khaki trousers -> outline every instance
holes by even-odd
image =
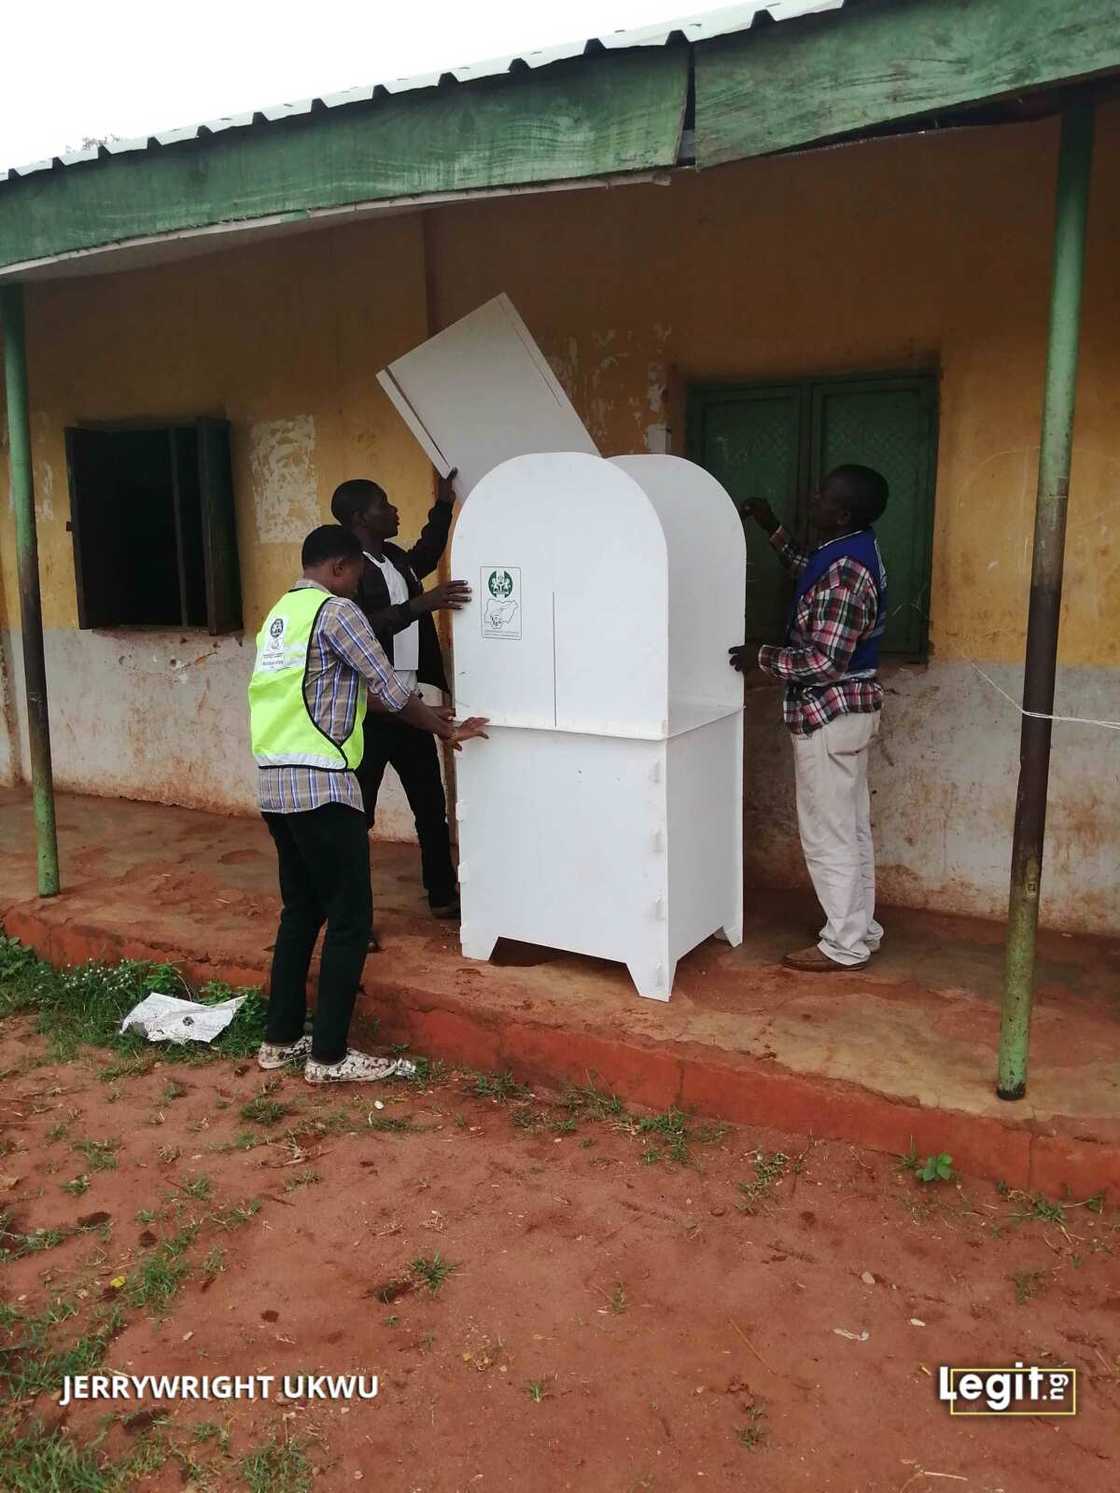
[[[796,799],[800,837],[810,878],[826,919],[817,947],[837,964],[850,966],[864,963],[879,945],[884,931],[875,918],[875,871],[868,782],[868,754],[880,725],[880,712],[843,714],[807,736],[794,736]]]

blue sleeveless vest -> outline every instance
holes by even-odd
[[[873,528],[869,527],[825,544],[813,552],[798,580],[787,624],[787,645],[791,641],[797,610],[802,599],[838,559],[849,557],[866,566],[874,581],[877,594],[877,612],[873,628],[858,644],[848,665],[848,676],[873,673],[878,669],[880,642],[886,627],[887,611],[886,574]]]

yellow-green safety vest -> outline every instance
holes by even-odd
[[[331,596],[316,588],[304,588],[287,592],[269,613],[258,635],[256,663],[248,689],[252,751],[258,767],[301,766],[340,771],[356,769],[363,755],[363,725],[368,696],[364,684],[356,691],[356,712],[352,729],[345,740],[337,743],[316,725],[308,708],[304,689],[310,644],[317,616]]]

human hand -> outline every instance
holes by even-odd
[[[454,482],[457,475],[457,468],[453,468],[446,476],[440,476],[437,485],[437,502],[453,505],[455,499]]]
[[[488,734],[484,728],[489,724],[488,718],[471,717],[454,727],[450,735],[447,739],[453,750],[460,751],[464,741],[472,739],[489,739]]]
[[[744,512],[761,528],[769,535],[773,534],[780,525],[780,521],[767,500],[760,498],[752,498],[744,506]]]
[[[746,645],[737,645],[728,648],[730,666],[742,674],[747,666],[745,661],[746,649]]]
[[[471,601],[471,590],[468,582],[453,580],[436,586],[412,599],[411,605],[413,613],[417,616],[439,610],[459,610]]]

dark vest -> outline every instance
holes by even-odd
[[[869,527],[820,546],[810,555],[806,565],[799,577],[787,624],[787,644],[791,642],[797,610],[803,598],[839,559],[851,558],[862,564],[872,575],[877,594],[876,618],[872,630],[859,641],[849,663],[848,676],[873,673],[878,670],[880,643],[886,627],[887,611],[886,575],[874,530]]]

